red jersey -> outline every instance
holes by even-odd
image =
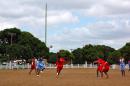
[[[64,64],[65,60],[64,58],[60,58],[60,62]]]
[[[97,61],[98,66],[97,70],[100,71],[102,71],[103,67],[103,63],[106,62],[102,59],[100,57]]]
[[[60,60],[56,61],[57,68],[58,67],[63,67],[63,62],[62,62]]]
[[[35,69],[36,67],[35,58],[32,58],[31,67],[31,69]]]
[[[100,59],[97,60],[97,63],[100,64],[104,63],[105,61],[104,60],[100,58]]]
[[[108,62],[107,61],[103,63],[103,67],[102,71],[105,72],[107,72],[110,68],[110,66]]]

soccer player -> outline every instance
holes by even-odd
[[[103,77],[103,72],[106,76],[106,78],[109,78],[109,76],[107,72],[109,71],[110,67],[109,63],[106,61],[102,63],[103,65],[101,73],[102,74],[101,77]]]
[[[96,63],[97,63],[97,77],[99,77],[99,71],[100,73],[102,78],[102,73],[103,63],[106,62],[102,59],[98,57],[97,56],[97,60],[93,62]]]
[[[57,77],[58,77],[60,73],[63,68],[64,60],[65,62],[64,58],[61,57],[60,59],[59,55],[56,62],[57,72]]]
[[[37,76],[39,76],[40,72],[44,70],[45,68],[44,60],[41,58],[40,57],[37,63]]]
[[[32,57],[31,62],[31,68],[29,72],[30,75],[32,71],[35,70],[36,75],[37,74],[36,69],[36,63],[37,65],[36,58],[34,57]]]
[[[123,77],[125,77],[125,67],[124,58],[121,58],[120,61],[120,68],[122,76]]]

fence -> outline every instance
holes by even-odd
[[[0,69],[28,69],[32,66],[28,63],[26,64],[14,64],[10,62],[11,63],[1,64],[0,65]],[[93,64],[68,64],[64,65],[64,68],[97,68],[97,65]],[[46,64],[46,68],[55,68],[57,67],[53,64]],[[119,67],[120,66],[113,64],[115,65],[111,65],[110,68],[113,69],[118,69]],[[126,68],[128,69],[128,64],[126,64]]]

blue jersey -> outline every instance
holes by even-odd
[[[37,64],[37,69],[41,70],[45,68],[45,66],[44,61],[40,61],[40,59]]]
[[[120,70],[125,70],[125,63],[124,62],[120,62]]]

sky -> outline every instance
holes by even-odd
[[[44,42],[45,40],[45,5],[47,2],[48,8],[48,10],[47,15],[48,13],[47,22],[47,45],[48,47],[53,46],[49,51],[56,52],[62,49],[68,50],[80,48],[87,44],[100,45],[104,45],[109,46],[113,48],[118,49],[122,47],[128,42],[130,42],[130,0],[0,0],[0,31],[5,29],[8,28],[16,27],[20,29],[21,31],[25,31],[29,32],[39,39]]]

